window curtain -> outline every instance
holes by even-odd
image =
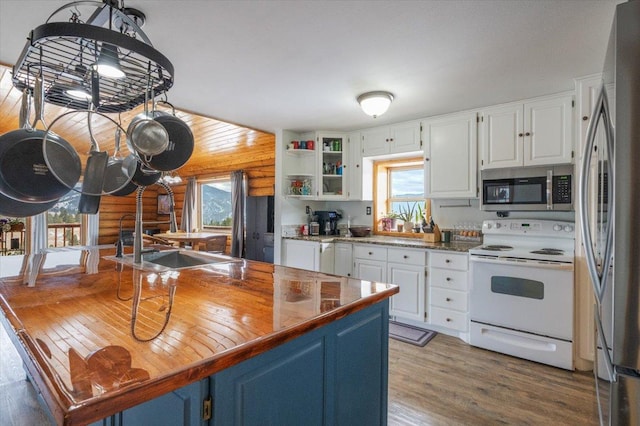
[[[196,228],[195,217],[197,182],[196,177],[190,177],[187,181],[186,189],[184,197],[180,229],[181,231],[190,232]]]
[[[93,246],[98,245],[99,229],[99,212],[95,214],[88,214],[84,215],[86,227],[86,234],[85,245]]]
[[[42,251],[48,247],[48,241],[47,218],[48,213],[46,211],[31,218],[29,252],[29,256],[23,276],[23,282],[27,283],[32,287],[35,283],[35,279],[44,259]]]
[[[245,189],[244,172],[240,170],[231,173],[231,190],[232,212],[233,221],[232,225],[231,246],[231,255],[235,257],[244,257],[244,247],[245,219],[244,215],[245,207]]]

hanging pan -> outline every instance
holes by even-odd
[[[169,135],[163,126],[155,120],[148,110],[149,92],[151,91],[152,100],[154,96],[149,86],[145,92],[144,112],[136,116],[130,123],[127,129],[128,138],[127,139],[127,145],[131,151],[135,153],[141,160],[145,160],[166,150],[169,144]]]
[[[168,147],[161,153],[145,160],[144,163],[153,169],[160,171],[173,171],[183,166],[190,158],[193,152],[194,146],[194,136],[189,126],[182,120],[175,115],[175,109],[173,105],[166,101],[159,101],[171,107],[172,113],[156,110],[154,105],[154,109],[150,112],[154,120],[162,125],[167,131],[169,138]]]
[[[39,120],[44,126],[43,113],[42,79],[37,78],[35,88],[35,106],[36,118],[32,129],[28,124],[28,112],[20,114],[24,117],[25,128],[8,132],[0,136],[0,193],[7,197],[20,202],[29,203],[48,203],[56,201],[69,191],[69,187],[77,183],[80,175],[81,165],[77,154],[71,145],[64,139],[52,132],[34,129]],[[66,183],[62,183],[58,176],[54,175],[43,154],[43,146],[47,138],[49,150]],[[41,208],[33,208],[37,211]]]
[[[120,144],[121,132],[120,128],[116,128],[114,154],[108,161],[105,172],[103,188],[103,193],[108,194],[114,194],[124,189],[128,186],[132,179],[136,170],[137,161],[133,155],[129,155],[123,158],[120,153]]]

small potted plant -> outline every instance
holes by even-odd
[[[420,204],[417,204],[417,207],[415,212],[414,221],[413,232],[415,233],[419,233],[421,228],[426,222],[424,218],[424,214],[422,208]]]
[[[396,213],[392,211],[391,212],[385,213],[382,214],[382,219],[381,217],[380,221],[382,224],[382,231],[393,231],[396,227],[396,221],[399,217],[397,213]]]
[[[404,232],[412,232],[414,226],[413,219],[415,214],[417,203],[412,204],[414,205],[407,204],[406,206],[400,206],[399,211],[400,211],[398,215],[400,219],[402,219],[404,223],[403,228],[404,226]]]

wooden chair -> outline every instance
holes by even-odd
[[[207,240],[206,244],[202,242],[200,248],[202,251],[204,245],[204,250],[208,252],[221,253],[225,253],[226,249],[227,241],[227,235],[220,235],[208,240]]]

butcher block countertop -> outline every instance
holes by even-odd
[[[20,279],[0,279],[0,318],[19,351],[30,375],[58,424],[85,424],[104,418],[209,376],[385,299],[398,292],[398,287],[240,259],[185,269],[148,271],[112,261],[113,250],[102,249],[96,274],[76,273],[38,276],[34,287],[26,287]]]

